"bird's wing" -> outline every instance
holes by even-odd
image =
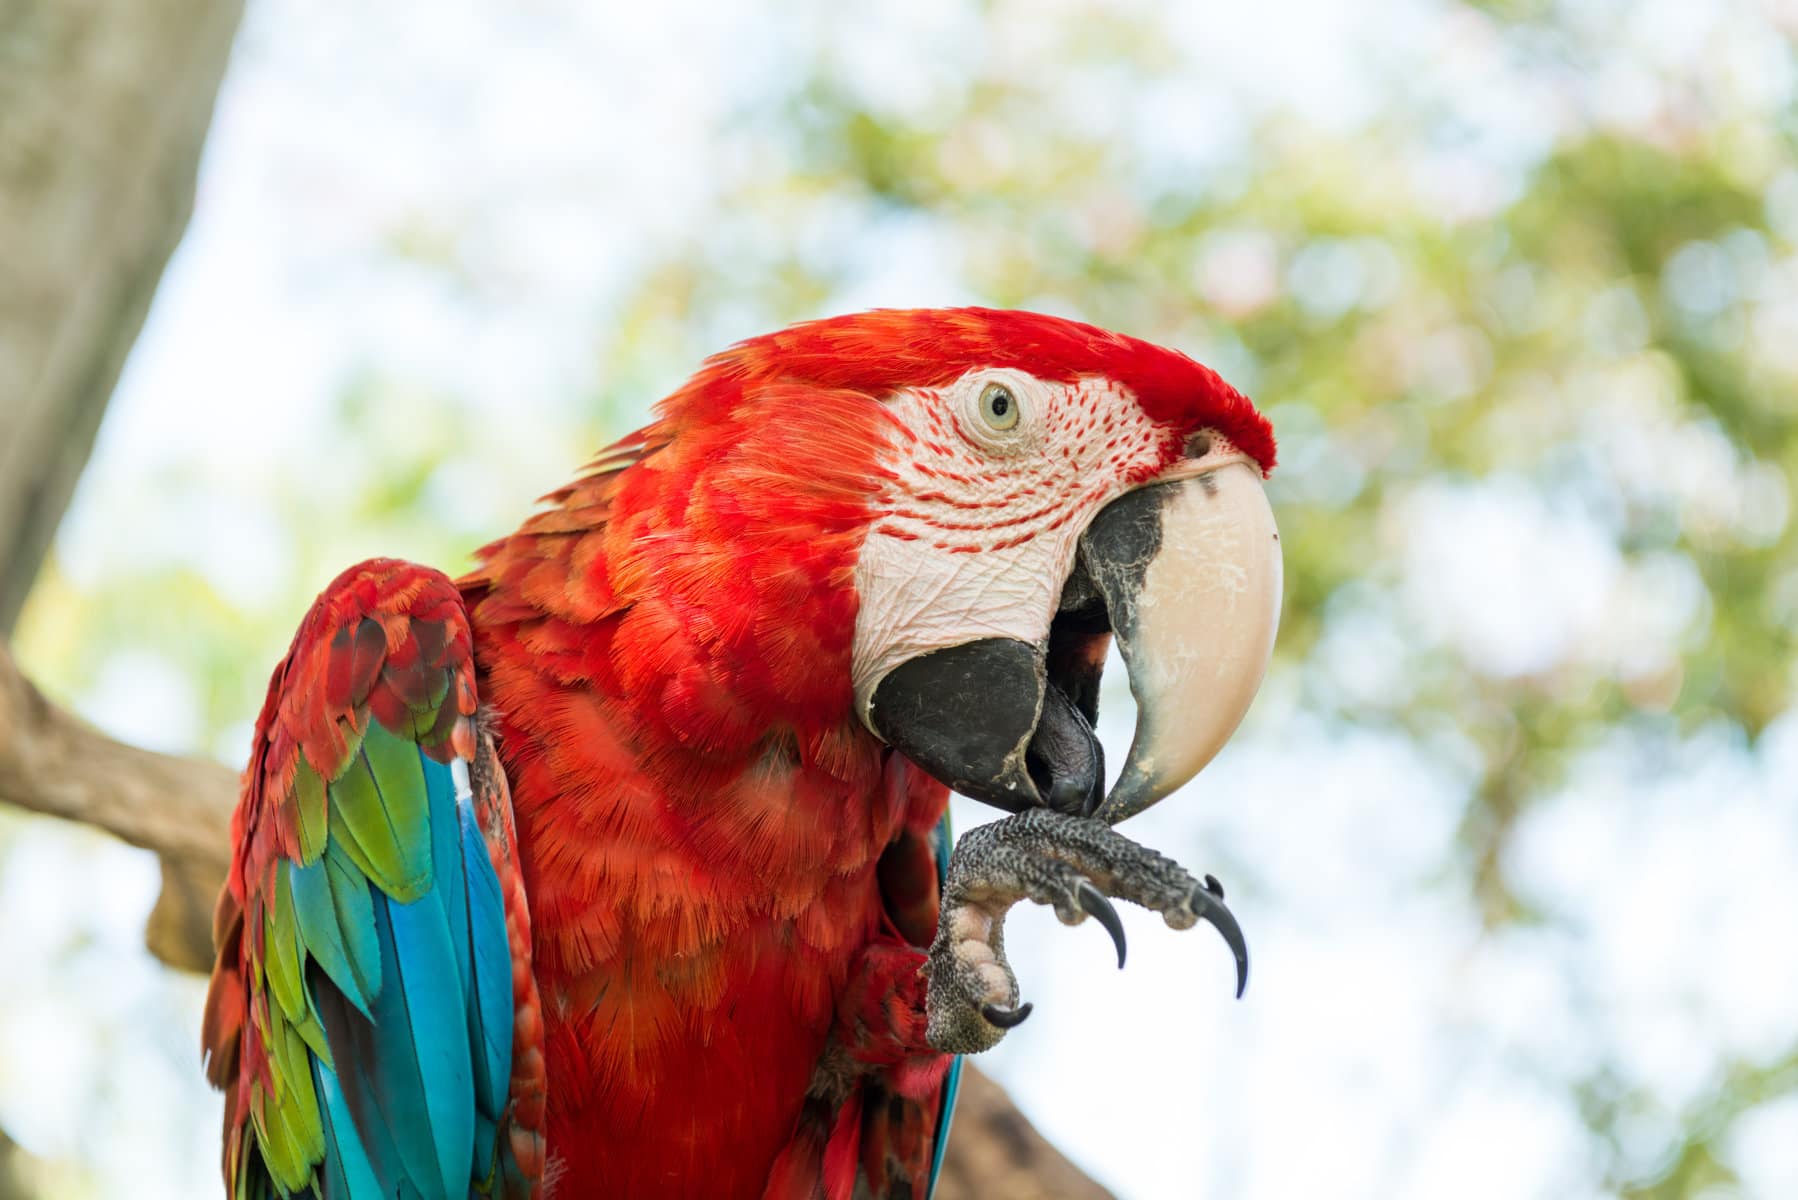
[[[529,959],[529,918],[514,850],[512,811],[503,770],[479,726],[470,624],[456,586],[442,573],[393,560],[372,560],[343,573],[314,603],[270,685],[233,824],[234,864],[216,916],[217,959],[206,1006],[203,1040],[211,1080],[225,1091],[225,1184],[235,1200],[301,1196],[340,1198],[531,1196],[543,1169],[541,1025]]]

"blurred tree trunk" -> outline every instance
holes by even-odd
[[[109,398],[166,263],[187,224],[194,196],[199,156],[242,9],[242,0],[0,0],[0,635],[10,633],[89,453]]]

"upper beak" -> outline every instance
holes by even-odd
[[[1082,562],[1104,596],[1138,709],[1135,734],[1124,768],[1097,815],[1113,824],[1149,807],[1194,777],[1215,755],[1239,726],[1265,675],[1279,621],[1283,571],[1278,532],[1258,472],[1246,462],[1236,461],[1188,479],[1152,486],[1127,495],[1103,509],[1081,539]],[[1153,538],[1153,552],[1141,553]]]
[[[1115,823],[1153,804],[1198,774],[1238,727],[1266,671],[1279,619],[1283,565],[1273,516],[1254,465],[1231,458],[1198,474],[1129,492],[1102,509],[1083,534],[1044,647],[1002,638],[977,640],[919,656],[894,667],[876,687],[869,708],[870,723],[884,740],[955,790],[1013,811],[1042,805]],[[1103,753],[1094,732],[1100,673],[1112,635],[1116,635],[1138,709],[1134,741],[1115,787],[1103,794]]]

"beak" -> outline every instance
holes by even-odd
[[[1103,509],[1081,539],[1081,562],[1104,598],[1137,705],[1136,732],[1120,777],[1097,814],[1112,825],[1149,807],[1194,777],[1216,754],[1238,727],[1266,674],[1280,615],[1283,569],[1277,529],[1258,472],[1244,461],[1232,461],[1205,473],[1130,493]]]
[[[1116,822],[1152,805],[1198,773],[1236,730],[1264,675],[1278,624],[1283,573],[1277,530],[1256,469],[1245,460],[1231,459],[1193,476],[1140,488],[1108,504],[1083,534],[1044,647],[1002,637],[977,640],[924,654],[895,666],[876,686],[868,712],[869,723],[882,739],[955,791],[1014,812],[1041,806]],[[1116,635],[1138,709],[1136,732],[1123,772],[1108,798],[1103,794],[1104,755],[1094,732],[1100,676],[1112,635]]]

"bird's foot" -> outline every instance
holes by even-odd
[[[1126,900],[1161,914],[1170,927],[1184,930],[1205,919],[1216,925],[1236,958],[1239,997],[1247,983],[1247,950],[1240,928],[1223,901],[1223,890],[1214,878],[1196,879],[1176,862],[1121,835],[1101,821],[1045,809],[1033,809],[968,831],[959,839],[949,860],[936,936],[928,954],[927,1037],[932,1048],[951,1053],[975,1053],[991,1048],[1030,1013],[1032,1005],[1021,1002],[1015,975],[1003,951],[1003,922],[1011,906],[1024,899],[1052,907],[1063,924],[1076,925],[1092,915],[1110,933],[1122,968],[1125,959],[1124,928],[1109,898]]]

